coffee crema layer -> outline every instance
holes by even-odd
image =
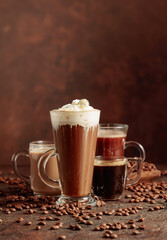
[[[125,160],[127,159],[109,160],[111,159],[107,160],[100,160],[95,158],[94,166],[120,166],[125,165],[127,161]]]
[[[124,131],[118,130],[109,129],[105,128],[107,129],[99,129],[98,133],[98,137],[105,138],[124,138],[126,137],[126,133],[122,132]]]

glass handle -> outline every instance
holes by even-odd
[[[127,141],[124,143],[124,147],[125,149],[129,147],[134,147],[138,149],[140,153],[140,157],[142,160],[143,162],[145,160],[146,156],[145,151],[143,147],[140,143],[133,141]]]
[[[38,173],[42,181],[48,186],[52,188],[56,188],[57,187],[53,186],[53,183],[58,183],[60,186],[59,181],[60,180],[55,180],[49,177],[46,172],[46,168],[47,162],[48,162],[50,158],[54,156],[55,158],[56,154],[55,153],[51,153],[49,154],[50,151],[54,151],[52,150],[54,149],[50,150],[44,153],[40,158],[38,162],[38,167],[37,165],[38,171]],[[57,188],[59,188],[58,186]]]
[[[20,156],[25,156],[29,158],[29,155],[27,151],[22,151],[17,153],[16,153],[12,155],[12,157],[11,161],[12,167],[16,175],[21,178],[28,180],[30,180],[30,177],[28,176],[24,176],[26,175],[22,174],[18,168],[18,166],[17,161]]]
[[[143,161],[142,158],[134,157],[132,158],[127,158],[129,163],[132,162],[134,163],[132,165],[128,172],[128,175],[126,181],[126,186],[134,185],[134,184],[138,182],[141,176],[142,166]],[[134,172],[137,172],[137,176],[136,177],[131,179],[129,176],[131,174],[133,175]]]

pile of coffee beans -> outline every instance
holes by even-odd
[[[166,207],[163,203],[167,202],[167,181],[140,183],[136,185],[127,187],[128,193],[124,195],[123,200],[127,206],[123,208],[114,208],[114,204],[111,204],[112,208],[103,210],[104,202],[100,200],[97,200],[97,206],[93,208],[90,206],[86,206],[81,203],[75,203],[60,205],[56,205],[56,199],[54,196],[47,197],[43,196],[41,197],[33,196],[33,194],[28,183],[19,178],[16,178],[12,176],[0,176],[0,184],[6,185],[7,191],[0,191],[0,211],[1,215],[0,224],[3,224],[3,214],[11,214],[15,217],[15,213],[20,213],[20,216],[16,218],[12,218],[15,223],[32,229],[38,231],[42,230],[45,227],[49,231],[60,231],[60,235],[57,239],[66,239],[66,235],[62,233],[62,229],[66,228],[72,231],[81,231],[86,228],[91,231],[96,231],[103,232],[100,237],[111,238],[109,239],[119,238],[119,231],[124,231],[126,228],[127,233],[135,235],[142,234],[145,229],[147,229],[147,225],[142,223],[146,222],[144,217],[138,217],[138,213],[142,213],[143,208],[147,209],[144,204],[147,203],[147,208],[148,213],[152,211],[160,211]],[[70,217],[75,224],[71,223],[67,225],[65,220],[66,216]],[[118,221],[119,217],[126,220]],[[161,199],[161,204],[156,202]],[[107,218],[109,222],[105,222]],[[130,219],[132,215],[133,219]],[[144,205],[141,206],[140,203]]]

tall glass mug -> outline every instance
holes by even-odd
[[[145,151],[142,145],[137,142],[133,141],[126,141],[126,138],[128,129],[128,125],[124,124],[117,124],[107,123],[105,124],[99,124],[98,134],[96,150],[96,155],[110,156],[119,157],[123,157],[124,155],[124,150],[129,147],[134,147],[138,149],[140,153],[140,157],[144,162],[145,158]]]
[[[91,195],[91,190],[93,175],[94,161],[96,146],[98,126],[100,114],[100,111],[93,108],[89,106],[89,102],[85,99],[81,100],[75,100],[70,104],[66,105],[60,109],[54,110],[50,112],[52,126],[56,152],[56,156],[58,160],[58,167],[59,171],[60,179],[59,183],[61,187],[61,195],[56,204],[60,204],[72,202],[80,202],[95,205],[95,200]],[[39,175],[40,173],[41,165],[45,168],[45,166],[49,158],[44,161],[44,163],[39,166]],[[47,176],[46,178],[42,178],[45,183],[47,178]]]
[[[40,160],[43,162],[49,155],[50,154],[54,152],[54,145],[52,142],[48,141],[35,141],[29,143],[29,151],[23,151],[13,154],[11,161],[12,161],[12,166],[14,171],[18,176],[27,180],[30,182],[32,191],[33,191],[34,195],[60,195],[60,189],[58,183],[50,183],[53,187],[49,186],[42,181],[38,173],[38,169],[37,167]],[[46,171],[48,176],[58,181],[59,177],[59,176],[57,164],[57,160],[55,156],[55,155],[51,157],[46,166]],[[18,167],[18,159],[23,156],[28,157],[30,160],[30,176],[26,176],[22,174]],[[44,175],[45,173],[41,171],[41,175]]]

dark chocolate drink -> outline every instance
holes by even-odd
[[[123,158],[122,160],[95,160],[94,167],[93,186],[94,193],[98,196],[105,200],[112,200],[119,199],[123,192],[125,186],[126,176],[126,162]]]

